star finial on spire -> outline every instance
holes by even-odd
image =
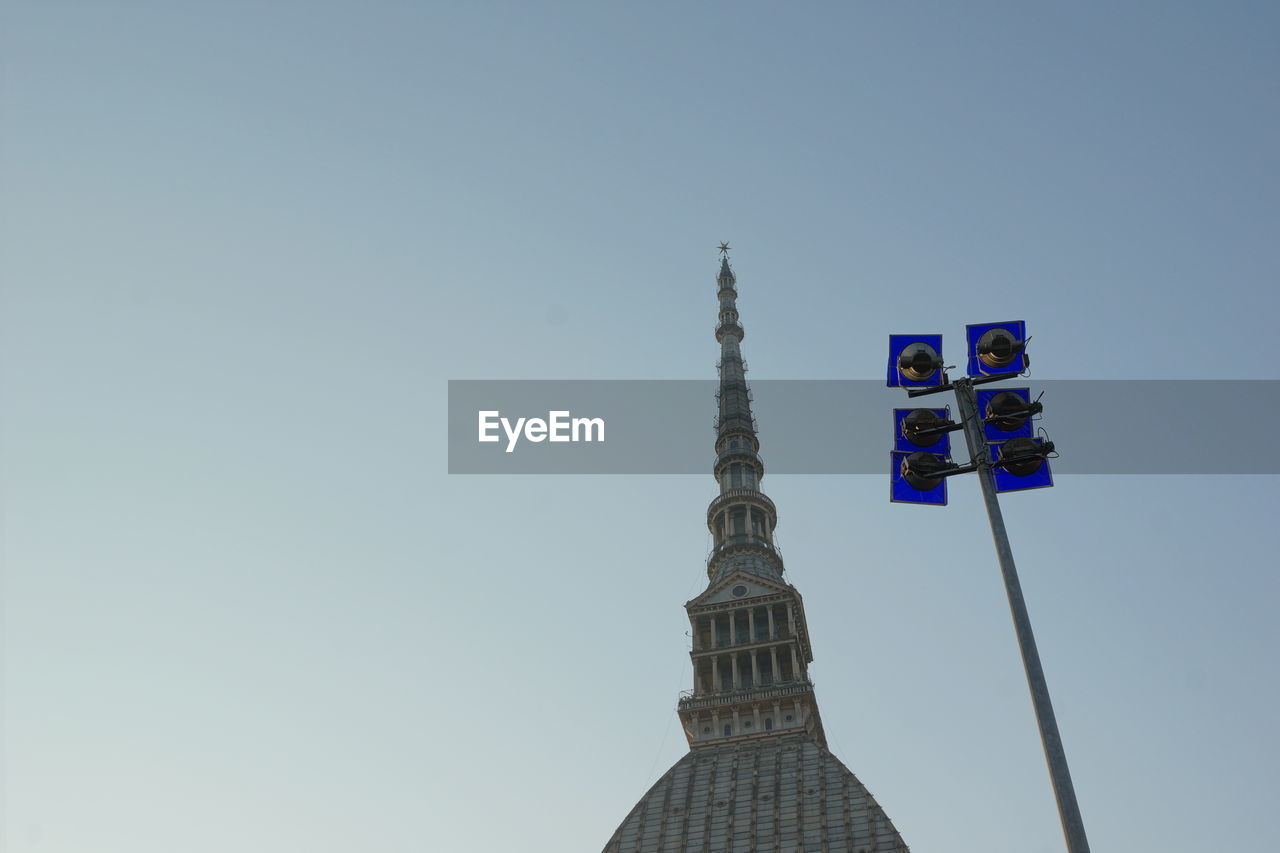
[[[727,257],[727,255],[731,248],[728,243],[722,241],[719,245],[718,250],[721,254]]]

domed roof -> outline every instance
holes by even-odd
[[[907,847],[882,809],[858,779],[831,753],[806,734],[794,734],[692,750],[663,775],[632,810],[604,848],[604,853],[811,853],[906,853]]]

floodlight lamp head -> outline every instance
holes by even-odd
[[[994,328],[985,332],[979,339],[976,346],[976,354],[983,364],[992,369],[1012,368],[1025,347],[1025,341],[1019,340],[1010,330],[1003,328]],[[1019,371],[1023,365],[1018,365]]]
[[[1037,401],[1030,403],[1020,395],[1011,391],[1003,391],[994,395],[988,404],[986,416],[995,427],[1006,432],[1012,432],[1025,424],[1031,416],[1043,411],[1043,405]]]
[[[1000,455],[1000,463],[1004,469],[1015,476],[1024,477],[1036,473],[1044,463],[1045,457],[1054,451],[1054,443],[1045,441],[1039,443],[1028,437],[1019,437],[1011,439],[1003,444]]]
[[[903,437],[916,446],[923,447],[933,447],[943,440],[946,431],[938,428],[947,426],[950,422],[929,409],[914,409],[902,419],[902,428]]]
[[[943,367],[943,360],[934,348],[925,343],[915,342],[903,349],[898,357],[898,368],[906,378],[917,382],[926,380],[938,370]]]
[[[942,440],[942,433],[924,434],[925,430],[933,429],[942,423],[942,419],[927,409],[914,409],[902,421],[902,437],[919,447],[931,447]]]
[[[928,491],[934,489],[942,482],[942,478],[933,475],[948,468],[948,464],[938,456],[924,451],[912,452],[902,460],[901,467],[902,478],[913,488],[922,491]]]

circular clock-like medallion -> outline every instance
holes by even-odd
[[[748,588],[744,585],[738,585],[733,587],[731,591],[733,596],[738,597],[745,596],[748,592]]]

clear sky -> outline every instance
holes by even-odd
[[[1023,316],[1032,327],[1038,379],[1275,378],[1280,206],[1280,13],[1267,2],[436,3],[432,2],[5,2],[0,20],[0,495],[3,501],[3,848],[9,853],[597,851],[652,781],[685,751],[673,704],[690,682],[683,604],[705,585],[707,477],[449,477],[444,432],[448,378],[713,378],[716,243],[730,240],[754,378],[877,378],[888,332],[942,331],[958,342],[965,323]],[[1063,476],[1054,489],[1007,497],[1006,514],[1093,850],[1271,850],[1278,835],[1276,477]],[[957,483],[947,510],[888,505],[883,477],[769,476],[763,486],[779,506],[789,576],[806,597],[819,699],[832,748],[873,791],[916,853],[1038,853],[1063,849],[1053,801],[976,484]],[[1275,438],[1266,422],[1239,429],[1241,447]]]

